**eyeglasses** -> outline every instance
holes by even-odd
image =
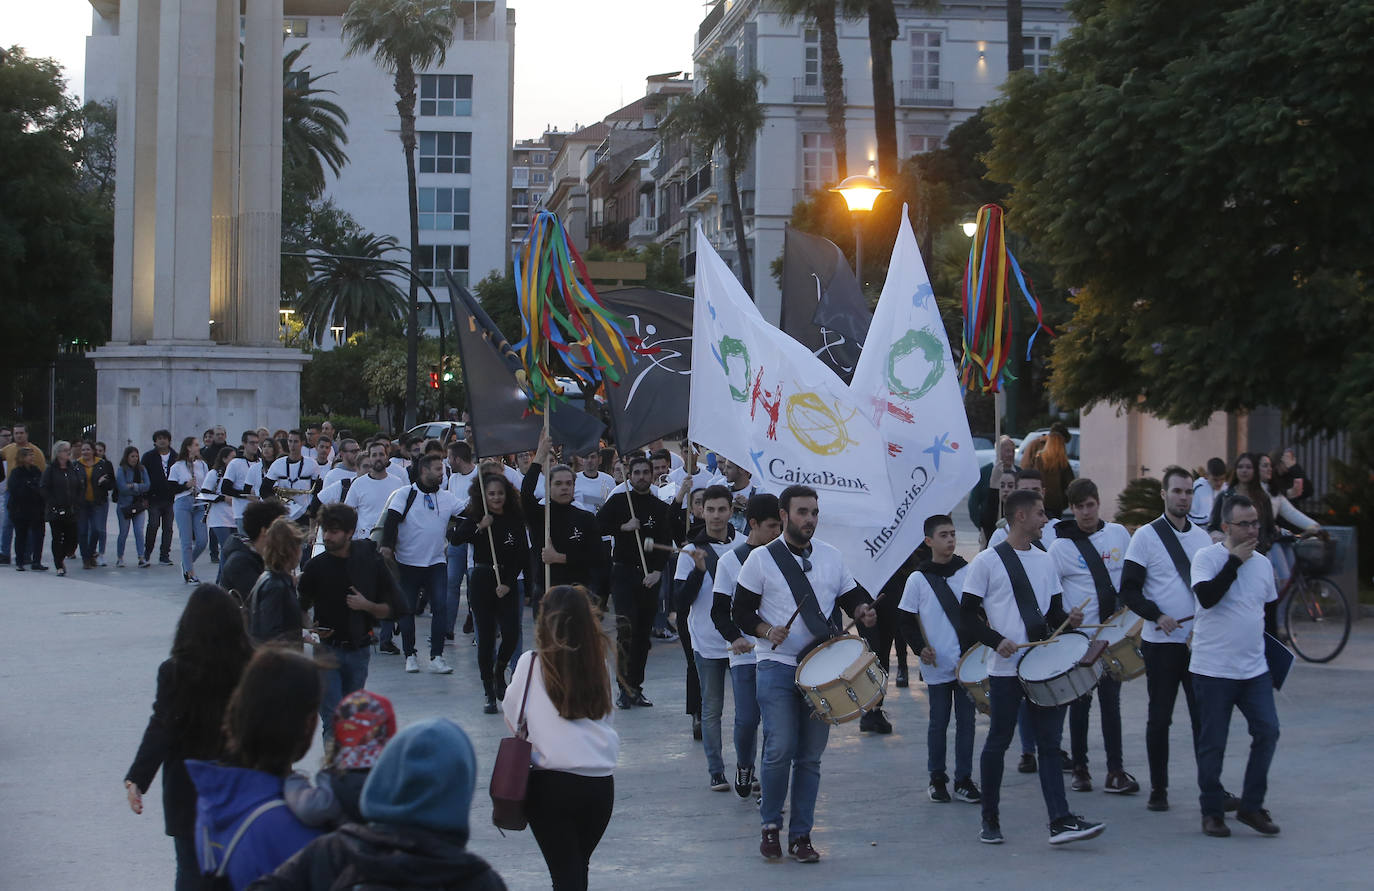
[[[808,573],[813,569],[812,564],[806,556],[801,556],[802,573]]]
[[[433,498],[431,494],[426,493],[424,497],[425,505],[426,509],[433,510],[435,509],[435,503]]]
[[[1257,520],[1254,521],[1249,521],[1229,522],[1228,525],[1241,529],[1258,529],[1261,523]]]

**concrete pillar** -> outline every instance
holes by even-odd
[[[280,282],[281,210],[282,27],[283,0],[246,0],[239,166],[239,189],[237,343],[269,346],[277,341]]]
[[[157,162],[153,337],[161,341],[205,341],[209,338],[211,262],[211,223],[214,149],[215,49],[216,0],[181,0],[160,5],[157,137],[158,145],[176,149],[158,153]]]
[[[160,0],[124,0],[119,11],[120,44],[119,53],[121,71],[118,95],[115,224],[112,301],[112,342],[144,342],[153,336],[154,227],[156,191],[158,76]]]
[[[236,299],[238,268],[236,241],[238,194],[239,111],[239,0],[216,0],[214,131],[214,161],[212,195],[210,309],[210,337],[221,344],[237,341]]]

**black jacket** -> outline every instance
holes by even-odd
[[[171,502],[177,493],[174,484],[170,483],[164,470],[163,458],[154,448],[142,454],[142,463],[148,474],[150,487],[148,493],[149,502]],[[174,465],[177,454],[173,451],[169,453]]]
[[[8,478],[8,510],[13,522],[42,522],[45,504],[42,488],[43,472],[32,466],[11,468]]]
[[[603,557],[600,534],[595,515],[572,504],[564,505],[550,502],[548,506],[551,537],[555,549],[567,556],[567,562],[550,564],[550,578],[552,585],[575,584],[589,586],[600,576]],[[522,482],[521,493],[522,506],[528,526],[536,566],[542,576],[542,552],[544,544],[544,512],[546,505],[542,505],[534,494],[542,471],[538,463],[531,465]]]
[[[176,680],[175,662],[169,658],[159,666],[153,712],[146,727],[135,758],[124,779],[134,782],[142,793],[146,793],[160,767],[163,773],[162,796],[165,831],[168,836],[192,836],[195,830],[197,793],[185,767],[184,759],[188,756],[177,730],[172,712]]]
[[[50,513],[58,509],[75,510],[77,506],[83,503],[86,481],[84,471],[76,461],[69,461],[65,470],[58,466],[56,462],[49,465],[43,473],[41,487],[45,501]]]
[[[505,512],[499,515],[493,515],[493,523],[483,532],[476,527],[482,516],[460,515],[450,538],[451,543],[459,545],[471,542],[472,561],[475,566],[493,566],[493,549],[501,571],[502,582],[513,585],[515,579],[529,564],[529,551],[528,538],[523,519],[510,512]]]
[[[301,647],[302,614],[298,603],[295,583],[289,575],[267,569],[249,592],[256,591],[250,597],[249,635],[255,643],[279,641]]]
[[[378,621],[369,613],[346,607],[347,590],[327,590],[322,580],[327,574],[327,563],[336,559],[326,551],[312,557],[303,570],[298,583],[298,603],[302,610],[315,609],[315,622],[335,629],[335,635],[328,643],[355,646],[365,645]],[[371,602],[387,604],[391,610],[390,620],[394,620],[409,613],[403,604],[394,575],[378,552],[378,545],[368,538],[351,540],[345,566],[348,583]]]
[[[221,557],[218,577],[216,583],[227,591],[237,591],[241,600],[245,600],[264,569],[264,561],[243,536],[233,535],[225,545]]]
[[[346,825],[311,842],[270,875],[262,877],[248,887],[253,891],[273,891],[289,889],[328,891],[334,888],[399,889],[422,888],[437,891],[503,891],[507,886],[487,862],[467,849],[464,840],[418,827],[371,823]]]
[[[609,497],[597,515],[599,529],[602,535],[612,535],[614,539],[613,564],[633,568],[642,572],[645,564],[650,573],[663,570],[667,562],[667,552],[656,548],[644,553],[643,565],[639,556],[639,542],[646,538],[653,538],[657,544],[670,544],[678,533],[675,529],[670,514],[669,506],[652,493],[641,494],[628,492],[618,492]],[[633,494],[634,517],[640,522],[639,536],[633,531],[623,531],[621,527],[631,519],[630,500]]]

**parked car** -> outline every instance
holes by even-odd
[[[417,436],[427,439],[436,439],[446,447],[452,440],[464,438],[465,428],[462,423],[449,421],[430,421],[416,426],[407,431],[407,436]]]
[[[1076,478],[1080,472],[1080,442],[1079,427],[1069,428],[1070,439],[1066,449],[1071,469]],[[1016,452],[1016,460],[1019,467],[1023,452],[1023,448],[1037,439],[1049,434],[1049,428],[1044,428],[1028,433],[1018,445]]]

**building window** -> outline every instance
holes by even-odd
[[[815,29],[804,29],[803,34],[804,56],[804,84],[812,88],[821,84],[819,30]]]
[[[836,163],[832,135],[828,132],[802,133],[802,153],[803,187],[806,192],[812,192],[836,181]]]
[[[471,162],[471,132],[419,132],[419,172],[447,174],[454,173],[469,173]]]
[[[942,147],[942,137],[933,135],[921,134],[907,134],[906,141],[907,157],[934,151]]]
[[[531,183],[534,184],[541,185],[546,183],[546,174],[541,171],[532,171],[530,175]]]
[[[303,38],[308,36],[308,19],[304,18],[283,18],[283,36],[286,38]]]
[[[530,164],[542,165],[545,164],[545,155],[541,152],[535,152],[530,157]]]
[[[513,198],[512,205],[516,207],[528,207],[528,192],[524,190],[517,190],[512,193]]]
[[[446,285],[443,274],[446,270],[451,271],[459,284],[468,286],[469,245],[421,245],[419,254],[420,262],[420,278],[432,287]]]
[[[1024,68],[1037,75],[1049,69],[1053,39],[1052,35],[1023,35],[1023,46]]]
[[[917,89],[936,90],[940,89],[940,56],[942,41],[942,33],[935,31],[912,31],[909,35],[911,54],[911,75],[913,84]]]
[[[472,83],[473,79],[471,75],[420,75],[420,115],[441,117],[468,116],[472,115]]]
[[[419,188],[418,193],[419,217],[419,227],[423,230],[469,230],[470,193],[468,188]]]

